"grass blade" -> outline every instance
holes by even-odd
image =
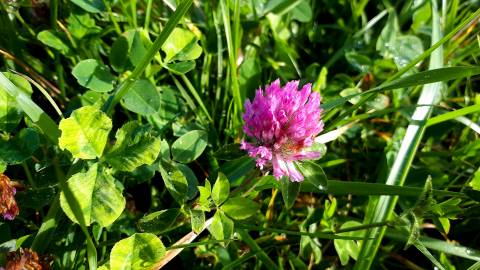
[[[7,92],[11,96],[15,98],[19,106],[32,121],[41,129],[44,134],[49,140],[55,144],[57,144],[60,135],[60,131],[56,123],[34,102],[31,99],[28,95],[20,90],[7,78],[0,71],[0,84]]]
[[[444,122],[450,120],[452,120],[458,117],[473,113],[480,111],[480,104],[475,104],[477,105],[473,105],[460,109],[445,113],[429,119],[428,120],[426,124],[427,127],[430,126]]]
[[[135,68],[130,76],[118,86],[114,93],[110,97],[104,105],[103,110],[109,114],[111,114],[114,107],[128,91],[135,81],[141,76],[148,65],[153,58],[170,35],[173,30],[178,23],[188,10],[193,2],[193,0],[185,0],[180,3],[175,11],[172,15],[159,35],[143,57],[140,62]]]
[[[428,84],[432,83],[448,81],[480,74],[480,66],[471,66],[473,67],[464,66],[462,67],[450,67],[430,69],[430,70],[421,72],[394,80],[395,81],[388,82],[364,92],[347,96],[333,100],[322,105],[323,110],[329,110],[341,105],[354,97],[367,95],[383,91],[409,87]]]
[[[395,185],[402,186],[404,183],[419,144],[426,128],[425,124],[432,111],[432,107],[426,106],[424,107],[418,107],[413,114],[412,118],[413,122],[408,126],[400,148],[386,180],[386,185]],[[386,227],[370,228],[366,234],[366,238],[370,238],[374,237],[374,240],[365,240],[362,245],[359,256],[354,268],[358,270],[370,269],[372,263],[385,233]],[[373,213],[363,223],[377,223],[391,219],[398,197],[381,196],[377,202],[370,201],[368,209],[372,209]],[[423,89],[417,104],[433,105],[439,102],[441,98],[441,83],[436,83],[424,85]],[[440,25],[440,21],[438,13],[436,0],[432,0],[432,45],[438,42],[441,38]],[[429,69],[437,69],[443,67],[443,50],[441,46],[432,53],[430,60]]]
[[[237,231],[240,236],[245,243],[250,246],[250,247],[252,251],[253,252],[257,253],[257,258],[262,261],[267,269],[279,269],[279,268],[258,245],[255,241],[248,233],[248,232],[242,229],[237,229]]]
[[[339,235],[331,233],[327,233],[313,232],[315,233],[307,232],[293,231],[281,229],[271,228],[266,228],[253,226],[237,225],[238,226],[243,228],[243,227],[249,230],[256,231],[263,231],[267,232],[280,233],[289,235],[304,236],[308,236],[323,239],[327,239],[332,240],[336,239],[349,240],[364,240],[364,238],[362,237],[350,236]],[[387,223],[384,224],[388,224],[388,221]]]
[[[227,47],[229,59],[229,66],[230,82],[232,90],[232,94],[235,106],[234,107],[234,120],[240,119],[240,115],[239,113],[243,107],[242,103],[242,99],[238,82],[237,65],[237,49],[238,41],[237,43],[238,33],[237,25],[239,18],[238,19],[239,5],[239,0],[234,1],[235,5],[234,10],[234,20],[235,18],[234,27],[234,32],[232,32],[230,21],[230,13],[228,3],[224,0],[220,0],[220,4],[226,38],[227,43]]]
[[[319,192],[324,194],[343,195],[363,195],[368,196],[377,195],[400,196],[417,197],[422,192],[423,188],[417,187],[411,187],[390,185],[378,183],[369,183],[353,181],[327,180],[328,189],[324,191],[320,191],[316,188],[306,185],[302,185],[301,192]],[[433,190],[433,194],[437,196],[468,198],[468,196],[460,192],[456,192],[440,190]]]
[[[428,237],[420,236],[419,240],[425,247],[429,249],[434,250],[448,254],[472,260],[479,261],[480,263],[480,251],[472,248],[466,247],[449,242]],[[400,241],[407,242],[408,236],[396,230],[388,229],[385,235],[388,238]]]

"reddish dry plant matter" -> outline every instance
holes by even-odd
[[[16,202],[14,197],[16,190],[9,178],[5,174],[0,174],[0,215],[2,215],[4,219],[13,220],[19,213],[19,209]]]

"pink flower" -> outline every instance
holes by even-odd
[[[259,88],[253,101],[247,100],[245,104],[245,112],[243,116],[245,123],[243,128],[246,135],[254,141],[250,143],[243,140],[241,144],[241,149],[246,150],[250,156],[256,158],[257,167],[261,169],[268,169],[273,168],[273,175],[277,180],[284,176],[289,177],[291,181],[302,181],[304,177],[296,168],[295,161],[319,158],[320,152],[309,151],[308,147],[312,146],[314,139],[323,129],[323,123],[321,119],[320,97],[319,93],[311,91],[311,84],[306,84],[298,91],[299,81],[290,81],[282,88],[278,79],[266,87],[265,91]]]

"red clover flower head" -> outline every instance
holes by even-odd
[[[251,157],[256,158],[256,166],[263,170],[273,169],[273,175],[277,180],[284,176],[295,182],[303,181],[304,177],[296,168],[295,161],[320,158],[320,152],[311,151],[307,150],[314,142],[315,136],[323,130],[323,123],[321,119],[322,110],[320,106],[321,97],[318,92],[311,92],[311,84],[306,84],[298,91],[299,81],[291,81],[281,88],[279,79],[265,87],[265,91],[259,88],[253,101],[247,100],[245,104],[245,112],[243,116],[245,123],[243,128],[246,135],[251,138],[253,142],[241,141],[241,149],[246,150]]]

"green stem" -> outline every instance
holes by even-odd
[[[35,188],[36,186],[35,182],[29,168],[28,167],[28,166],[25,161],[24,163],[23,161],[22,166],[23,167],[28,181],[32,188]]]
[[[243,228],[254,231],[261,231],[277,233],[299,236],[308,236],[316,238],[334,240],[334,239],[351,240],[364,240],[364,237],[350,236],[345,236],[339,235],[332,233],[324,233],[316,232],[312,233],[308,232],[293,231],[281,229],[271,228],[267,228],[255,226],[243,225],[237,225],[237,227]]]
[[[250,246],[251,250],[257,254],[258,259],[262,261],[267,269],[279,269],[279,268],[272,260],[259,246],[255,241],[248,233],[248,232],[243,229],[237,229],[237,232],[245,243]]]
[[[420,107],[415,110],[412,117],[412,122],[408,127],[394,162],[387,177],[386,184],[391,185],[403,186],[416,152],[426,128],[426,121],[432,113],[432,106],[428,107]],[[364,241],[357,261],[354,268],[358,270],[370,269],[386,230],[386,227],[376,227],[367,231],[365,237],[374,239]],[[432,0],[432,42],[432,48],[438,49],[433,52],[430,61],[429,70],[443,67],[443,51],[441,45],[435,46],[439,41],[441,36],[440,25],[440,20],[438,15],[437,4],[436,0]],[[366,222],[371,223],[377,223],[391,219],[398,197],[381,196],[376,203],[369,202],[369,209],[373,209],[373,213]],[[419,104],[434,104],[438,103],[441,97],[441,82],[424,85],[423,89],[418,101]],[[415,65],[409,64],[407,70]],[[402,69],[398,74],[401,74]]]
[[[152,6],[153,0],[148,0],[147,5],[146,13],[145,18],[144,28],[147,33],[148,33],[149,29],[149,27],[151,15]]]
[[[116,90],[113,94],[107,101],[104,105],[103,109],[107,114],[111,114],[114,107],[122,98],[128,91],[135,81],[141,76],[148,65],[158,51],[167,39],[175,27],[188,10],[193,2],[193,0],[185,0],[181,2],[181,3],[168,21],[164,28],[160,34],[156,39],[145,55],[140,62],[135,68],[129,77],[118,86]]]
[[[242,100],[238,83],[237,66],[237,46],[236,48],[237,43],[236,38],[237,40],[238,33],[232,33],[231,29],[230,20],[230,12],[225,0],[221,0],[220,4],[222,12],[222,16],[224,25],[224,29],[226,37],[228,54],[229,54],[230,78],[231,85],[232,89],[232,93],[235,105],[234,110],[235,120],[239,119],[240,115],[239,113],[242,109]],[[234,24],[234,28],[235,32],[238,31],[239,26],[237,25],[238,17],[238,10],[239,0],[235,0],[234,18],[235,20]]]
[[[213,122],[212,118],[202,100],[200,96],[195,88],[187,77],[183,74],[182,73],[181,77],[187,87],[187,88],[193,96],[200,106],[202,110],[205,114],[211,123],[212,122]]]
[[[380,222],[362,225],[351,227],[346,228],[337,230],[335,230],[335,233],[342,233],[356,231],[361,230],[378,227],[388,226],[392,226],[395,222],[396,221],[382,221],[384,222]]]
[[[135,0],[131,0],[130,3],[132,19],[133,23],[133,27],[136,29],[138,27],[137,22],[137,16],[136,12],[138,11],[136,11],[137,1]]]
[[[118,23],[113,13],[111,8],[110,1],[108,0],[103,0],[103,2],[105,5],[107,9],[107,11],[111,20],[114,25],[115,30],[119,36],[120,34],[121,36],[122,32]]]

